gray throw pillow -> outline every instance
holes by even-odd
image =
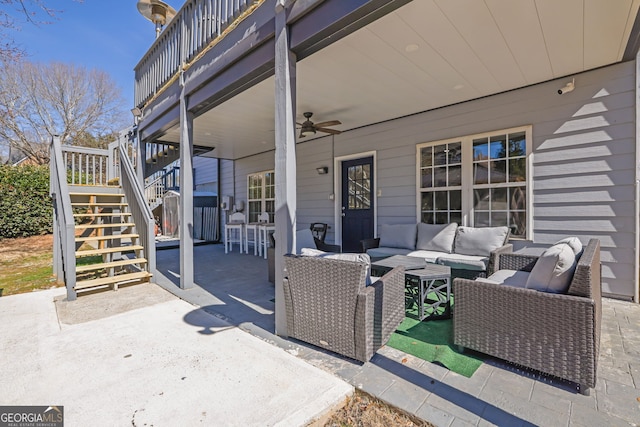
[[[565,243],[569,245],[573,251],[576,256],[581,253],[581,252],[583,248],[581,241],[576,237],[567,237],[555,243],[554,245]]]
[[[485,256],[489,256],[491,252],[499,248],[505,244],[509,231],[507,227],[485,227],[479,228],[460,226],[457,231],[454,244],[454,252],[459,254]]]
[[[546,250],[538,259],[531,272],[527,281],[526,288],[533,289],[544,292],[559,293],[566,293],[570,285],[577,263],[576,255],[574,253],[574,249],[567,243],[560,243],[552,246]]]
[[[416,244],[417,227],[415,223],[413,224],[384,224],[380,225],[380,231],[379,233],[380,241],[379,247],[407,248],[406,249],[415,250]]]
[[[416,250],[430,250],[448,253],[452,253],[454,241],[458,224],[454,222],[450,224],[434,224],[418,223]]]

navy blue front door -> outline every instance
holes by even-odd
[[[374,237],[374,204],[373,173],[373,157],[342,161],[342,248],[344,252],[361,252],[360,240]]]

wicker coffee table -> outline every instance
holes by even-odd
[[[405,271],[420,269],[426,267],[427,263],[424,259],[402,255],[394,255],[387,258],[372,262],[371,266],[372,270],[372,275],[377,276],[381,276],[396,267],[401,266],[405,267]]]
[[[447,266],[436,264],[428,264],[425,268],[414,270],[410,270],[405,273],[406,283],[407,287],[406,292],[410,293],[414,304],[417,304],[419,320],[432,320],[447,319],[451,317],[451,269]]]

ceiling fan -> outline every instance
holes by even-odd
[[[299,137],[301,138],[305,137],[309,134],[314,134],[318,131],[334,135],[342,133],[341,131],[333,129],[328,128],[325,126],[333,126],[342,124],[339,120],[327,121],[315,124],[310,120],[313,114],[312,112],[305,112],[303,114],[306,119],[303,123],[296,123],[300,126],[300,132]]]

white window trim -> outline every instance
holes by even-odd
[[[461,173],[462,181],[462,225],[468,225],[472,223],[473,213],[473,185],[472,181],[473,173],[473,140],[507,133],[525,132],[526,144],[526,196],[527,200],[526,205],[527,212],[526,225],[527,232],[524,240],[533,240],[533,207],[532,194],[533,190],[532,179],[532,154],[533,138],[532,125],[521,126],[462,136],[448,139],[424,142],[416,145],[416,216],[417,222],[421,222],[421,148],[429,146],[440,145],[448,143],[461,142],[462,154],[462,169]]]
[[[257,214],[259,214],[265,211],[266,200],[275,200],[275,194],[273,199],[265,197],[266,191],[266,174],[271,173],[275,174],[274,168],[269,170],[259,171],[246,174],[246,194],[247,198],[246,215],[246,221],[249,222],[250,212],[249,207],[251,201],[256,201],[259,199],[250,199],[250,190],[249,185],[250,177],[256,175],[262,175],[262,186],[261,195],[262,193],[261,202],[261,211]]]

